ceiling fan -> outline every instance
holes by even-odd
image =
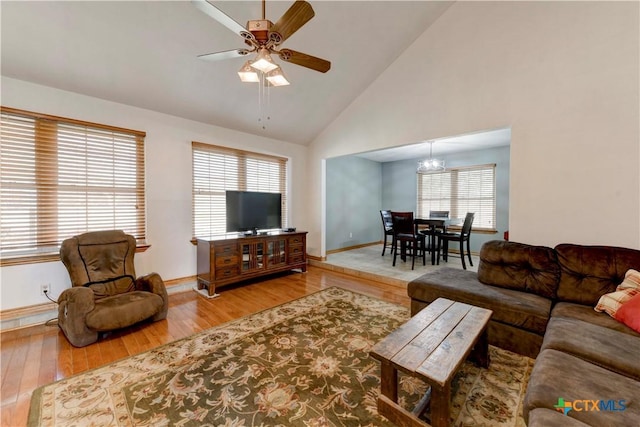
[[[278,47],[312,18],[316,15],[308,2],[301,0],[296,1],[275,24],[265,18],[266,1],[262,0],[262,19],[248,21],[245,28],[208,1],[204,0],[191,0],[196,7],[235,33],[241,36],[249,47],[217,52],[198,56],[198,58],[213,61],[247,56],[252,53],[256,53],[255,59],[247,61],[238,73],[242,81],[259,81],[259,77],[254,70],[259,70],[265,75],[270,85],[277,86],[289,84],[278,65],[271,60],[271,54],[275,54],[284,61],[324,73],[330,69],[331,63],[326,60],[286,48],[282,49]]]

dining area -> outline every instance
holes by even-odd
[[[443,268],[463,269],[459,257],[450,257],[447,263],[442,262],[438,265],[431,265],[430,256],[428,252],[425,266],[418,257],[413,270],[411,260],[404,262],[398,259],[396,265],[392,265],[392,255],[388,246],[385,256],[381,256],[382,242],[378,242],[348,250],[330,253],[325,261],[316,263],[324,268],[394,286],[406,287],[407,283],[427,273]],[[473,266],[466,262],[467,271],[476,271],[479,264],[479,258],[477,254],[472,254]]]
[[[405,159],[386,158],[376,161],[357,156],[340,156],[327,159],[324,224],[324,261],[338,267],[368,273],[373,270],[395,277],[408,277],[420,271],[434,270],[445,267],[462,269],[459,236],[443,236],[438,252],[439,236],[433,232],[460,233],[467,213],[474,213],[472,232],[463,234],[465,268],[472,272],[476,267],[479,253],[483,244],[492,240],[501,240],[509,227],[509,146],[504,146],[451,155],[445,159],[448,165],[446,169],[427,173],[417,171],[416,165],[425,158],[417,156]],[[395,267],[393,261],[394,253],[391,248],[394,237],[392,218],[388,215],[388,225],[382,227],[380,210],[399,212],[413,212],[413,220],[417,220],[418,232],[410,231],[418,240],[415,261],[410,243],[406,241],[404,255],[399,241]],[[434,218],[434,211],[449,211],[446,218]],[[421,239],[424,233],[425,239],[424,266]],[[468,235],[470,243],[468,249],[466,239]],[[471,252],[472,262],[466,255]],[[384,239],[388,243],[382,248]]]
[[[380,210],[384,236],[382,248],[382,254],[383,258],[388,248],[392,257],[392,266],[396,267],[398,254],[402,262],[407,262],[407,258],[411,258],[411,271],[415,268],[416,258],[421,258],[423,267],[427,264],[427,253],[429,253],[431,265],[440,265],[440,261],[448,262],[450,254],[449,249],[455,244],[463,269],[467,270],[467,262],[473,267],[473,261],[470,249],[470,236],[475,214],[474,212],[467,212],[464,218],[452,218],[449,211],[443,210],[431,210],[426,217],[416,217],[413,212],[409,212],[386,210]]]

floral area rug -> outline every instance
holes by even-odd
[[[370,348],[409,318],[409,309],[339,288],[330,288],[297,300],[242,318],[152,350],[39,388],[33,393],[28,425],[59,426],[215,426],[238,427],[261,426],[393,426],[377,413],[376,402],[380,387],[380,366],[368,353]],[[463,365],[453,384],[451,424],[457,426],[524,426],[521,405],[533,360],[490,346],[491,362],[489,369],[481,369],[468,362]],[[425,383],[401,374],[399,388],[400,404],[411,409],[426,392]]]

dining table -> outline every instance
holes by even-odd
[[[447,228],[452,225],[458,225],[462,224],[463,219],[459,218],[429,217],[424,218],[414,218],[414,224],[417,232],[429,237],[429,246],[431,253],[431,261],[434,266],[436,262],[436,242],[435,239],[436,235],[431,230],[440,229],[442,233],[445,233]],[[426,226],[429,228],[420,230],[420,226]],[[439,253],[439,248],[437,250]]]

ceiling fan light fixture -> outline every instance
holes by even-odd
[[[259,82],[259,78],[258,74],[251,66],[251,60],[247,60],[238,72],[239,77],[242,82]]]
[[[289,85],[290,83],[286,78],[280,66],[277,66],[276,68],[266,74],[266,78],[271,85],[275,87]]]
[[[249,65],[252,67],[264,73],[268,73],[268,72],[273,70],[278,67],[273,61],[270,55],[268,50],[265,48],[261,48],[258,53],[256,59]]]

